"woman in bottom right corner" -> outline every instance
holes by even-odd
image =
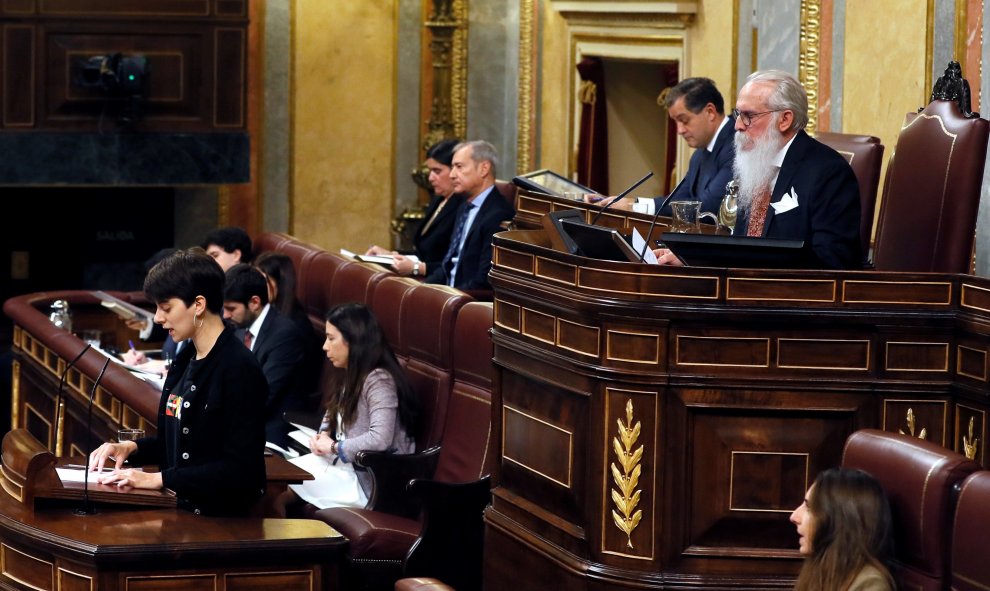
[[[857,469],[833,468],[821,472],[807,492],[803,503],[791,514],[790,521],[795,524],[799,537],[799,550],[805,559],[795,586],[795,591],[892,591],[897,588],[887,564],[893,557],[893,534],[891,513],[885,493],[877,480],[867,473]]]

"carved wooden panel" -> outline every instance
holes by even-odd
[[[787,552],[796,546],[796,535],[787,517],[801,503],[808,486],[821,469],[839,464],[845,438],[870,418],[869,397],[862,395],[849,398],[837,394],[763,393],[740,392],[731,397],[714,397],[705,391],[685,389],[675,392],[685,414],[689,446],[686,470],[693,490],[706,493],[691,495],[685,507],[674,514],[683,519],[688,538],[684,554],[706,554],[718,549],[719,555],[730,556],[745,548],[773,548]]]
[[[949,405],[947,401],[935,399],[918,399],[896,398],[891,397],[883,399],[882,418],[882,429],[894,432],[899,432],[946,446],[950,445],[948,438]]]
[[[95,0],[87,3],[75,0],[7,1],[0,5],[0,20],[3,32],[3,128],[69,131],[115,131],[119,121],[136,105],[137,116],[134,131],[193,131],[242,130],[246,128],[247,0]],[[84,65],[90,58],[114,54],[146,56],[148,67],[144,96],[135,104],[126,96],[79,84]]]
[[[955,435],[954,450],[979,463],[985,467],[989,464],[985,451],[988,428],[986,411],[966,404],[956,404],[954,431]]]

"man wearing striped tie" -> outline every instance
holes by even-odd
[[[513,208],[495,186],[497,154],[491,143],[476,140],[462,143],[455,147],[450,176],[453,182],[455,193],[465,197],[456,214],[450,245],[441,265],[431,270],[425,279],[427,283],[445,284],[463,290],[489,290],[488,276],[492,262],[492,235],[499,231],[502,222],[515,216]]]

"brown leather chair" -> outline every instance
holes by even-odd
[[[987,541],[990,537],[990,471],[979,471],[969,476],[961,485],[952,526],[951,559],[951,571],[950,588],[954,591],[985,591],[990,588],[990,558],[987,551]]]
[[[368,305],[376,316],[390,346],[400,363],[404,368],[408,359],[408,346],[402,337],[401,320],[404,316],[411,313],[407,300],[408,295],[421,283],[412,278],[392,275],[382,279],[375,289]]]
[[[855,174],[858,182],[861,202],[861,245],[864,259],[868,261],[871,240],[884,146],[879,137],[864,135],[824,132],[818,132],[815,138],[834,149],[847,159]]]
[[[254,240],[253,249],[256,253],[259,253],[267,251],[280,252],[280,246],[291,240],[296,240],[288,234],[279,232],[266,232],[261,234]]]
[[[299,296],[304,308],[318,330],[322,332],[326,312],[332,307],[333,297],[333,286],[337,273],[348,266],[357,263],[338,254],[323,251],[316,254],[309,263],[307,267],[306,281],[297,280],[302,290]]]
[[[954,487],[981,467],[975,462],[937,444],[909,436],[872,429],[854,432],[846,441],[842,461],[844,467],[857,468],[868,472],[880,481],[889,500],[894,523],[896,562],[894,574],[899,589],[943,590],[949,577],[949,548],[954,500]]]
[[[874,265],[877,270],[889,271],[967,273],[970,269],[990,123],[984,119],[965,119],[954,101],[934,100],[920,113],[909,115],[899,135],[894,153],[888,165],[874,251]]]
[[[380,265],[362,262],[356,262],[341,267],[335,274],[331,284],[330,299],[330,307],[345,303],[354,302],[368,305],[372,302],[375,289],[380,282],[393,274]]]
[[[401,576],[433,576],[460,590],[480,589],[483,530],[482,513],[490,498],[488,449],[491,425],[492,349],[489,332],[492,325],[492,304],[470,301],[459,310],[453,337],[454,378],[440,447],[408,456],[384,456],[380,454],[359,454],[359,460],[371,465],[377,488],[379,475],[397,464],[377,465],[375,460],[385,458],[392,462],[415,462],[432,455],[437,461],[432,479],[417,479],[409,484],[409,494],[422,503],[423,511],[419,519],[365,509],[336,508],[319,511],[313,516],[328,523],[350,540],[344,575],[351,587],[388,589]]]

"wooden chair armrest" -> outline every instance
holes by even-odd
[[[354,462],[356,469],[366,469],[373,477],[374,485],[368,508],[379,511],[413,519],[418,518],[421,507],[417,499],[407,492],[407,486],[412,479],[430,478],[434,473],[441,448],[437,446],[414,454],[394,454],[382,452],[362,451],[357,453]]]
[[[484,532],[483,513],[491,498],[490,475],[476,481],[465,483],[449,483],[432,480],[416,480],[410,483],[409,490],[423,501],[423,527],[419,538],[407,555],[404,565],[404,576],[425,576],[438,578],[456,589],[472,589],[481,587],[481,576]]]

